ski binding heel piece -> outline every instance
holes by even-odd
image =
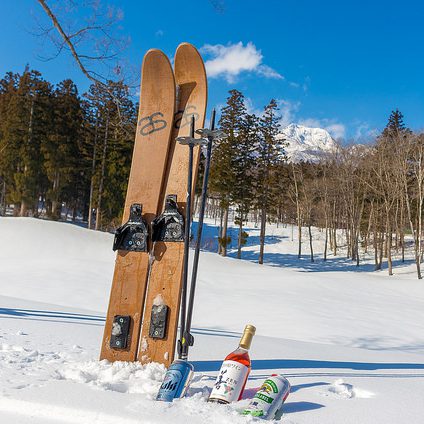
[[[160,305],[153,305],[151,313],[151,318],[149,330],[149,337],[157,339],[164,339],[166,335],[166,331],[167,319],[169,308],[167,305],[162,304]]]
[[[164,212],[153,220],[152,225],[152,241],[177,242],[184,241],[184,220],[183,215],[179,212],[177,202],[177,195],[167,195],[165,202]]]
[[[142,216],[142,204],[132,204],[130,208],[130,215],[129,220],[115,231],[115,237],[113,247],[113,251],[120,250],[139,252],[146,252],[147,250],[148,228],[146,223]]]
[[[129,332],[131,319],[130,316],[126,316],[116,315],[113,321],[110,342],[110,347],[113,349],[126,349],[128,344]]]

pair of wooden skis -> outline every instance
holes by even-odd
[[[207,81],[203,62],[197,50],[191,44],[183,43],[177,48],[173,70],[168,59],[161,51],[153,49],[147,52],[143,61],[139,112],[136,137],[124,211],[123,224],[117,231],[114,245],[117,255],[101,351],[100,359],[128,361],[159,362],[168,367],[174,358],[182,284],[184,249],[184,218],[186,214],[187,177],[189,166],[187,147],[176,142],[176,137],[189,137],[192,119],[197,128],[203,128],[207,101]],[[196,179],[200,153],[200,148],[196,145],[193,152],[193,192]]]

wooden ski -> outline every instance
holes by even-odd
[[[155,361],[169,366],[174,358],[179,315],[183,266],[184,242],[156,241],[154,252],[154,260],[151,266],[149,283],[146,298],[140,345],[137,359],[143,363]],[[194,115],[196,129],[203,127],[205,118],[207,99],[207,82],[204,64],[200,55],[194,47],[187,43],[183,43],[176,49],[174,70],[177,89],[177,110],[175,116],[171,150],[170,149],[165,196],[176,195],[179,210],[185,217],[185,204],[187,192],[188,157],[188,147],[174,142],[176,137],[190,135],[190,122]],[[160,328],[160,319],[151,314],[155,305],[157,310],[167,311],[162,317],[166,326],[159,331],[159,337],[155,336],[155,324]],[[200,153],[199,147],[195,147],[193,166],[194,171],[193,188],[195,185]]]
[[[100,359],[128,361],[136,360],[140,337],[140,332],[148,277],[149,259],[149,251],[134,251],[135,244],[143,244],[146,240],[138,233],[131,240],[133,233],[143,227],[147,230],[152,220],[162,211],[163,195],[166,179],[168,155],[172,139],[175,110],[175,83],[173,71],[168,59],[160,50],[152,49],[147,52],[143,60],[140,100],[137,129],[123,217],[123,224],[129,220],[130,227],[121,227],[121,240],[115,239],[114,249],[118,250],[101,350]],[[146,250],[150,250],[150,242],[147,241]]]

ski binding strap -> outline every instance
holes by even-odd
[[[155,243],[157,241],[172,242],[179,242],[184,240],[184,220],[183,215],[179,212],[177,202],[177,195],[167,195],[165,202],[164,212],[153,220],[152,225],[152,239]]]
[[[142,216],[142,204],[132,204],[130,208],[130,215],[129,220],[115,231],[115,236],[113,248],[114,251],[119,250],[138,252],[146,252],[147,250],[148,228],[146,223]]]

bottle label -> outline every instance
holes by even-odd
[[[264,417],[268,419],[274,419],[277,412],[278,411],[288,395],[290,390],[290,384],[285,378],[271,377],[265,381],[242,413],[245,415],[251,415],[257,417]]]
[[[219,400],[230,403],[238,400],[246,380],[249,373],[249,368],[246,366],[236,361],[228,360],[223,362],[209,399]]]

